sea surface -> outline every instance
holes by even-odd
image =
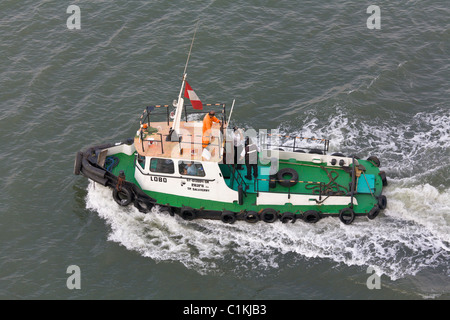
[[[126,299],[171,300],[224,299],[253,300],[418,299],[449,300],[450,294],[450,8],[447,0],[375,1],[179,1],[106,1],[4,0],[0,2],[0,195],[0,299]],[[144,215],[132,207],[123,208],[116,205],[109,190],[72,173],[76,152],[96,144],[120,141],[135,134],[140,115],[146,105],[171,104],[177,97],[189,48],[197,22],[198,28],[187,71],[189,83],[204,103],[235,103],[232,122],[245,128],[276,129],[283,133],[331,139],[330,151],[362,157],[377,155],[390,183],[385,190],[388,208],[374,220],[361,217],[348,227],[335,218],[324,218],[316,224],[223,224],[218,221],[184,221],[156,209]],[[80,289],[70,289],[67,285],[70,265],[80,267]],[[66,21],[72,22],[71,4],[80,8],[80,29],[69,29]],[[371,4],[380,8],[380,29],[370,29],[374,12],[366,12]],[[379,279],[379,288],[367,284]]]

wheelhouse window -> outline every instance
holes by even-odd
[[[169,159],[159,158],[152,158],[150,162],[150,172],[174,174],[174,163],[173,161]]]
[[[137,156],[137,160],[139,164],[142,168],[143,170],[145,167],[145,157],[138,154]]]
[[[200,162],[190,161],[179,161],[179,170],[180,174],[185,175],[196,176],[203,177],[205,176],[205,172],[203,168],[203,166]]]

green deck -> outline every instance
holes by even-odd
[[[328,175],[329,173],[335,181],[334,188],[335,191],[343,190],[346,194],[348,191],[348,185],[352,178],[340,168],[333,168],[316,166],[312,166],[311,163],[296,161],[292,159],[290,160],[281,160],[279,164],[279,169],[290,168],[295,168],[299,175],[299,180],[305,182],[300,182],[291,188],[285,187],[277,183],[275,188],[269,188],[269,165],[258,165],[258,185],[256,185],[255,179],[249,180],[245,179],[247,171],[244,165],[242,170],[239,170],[240,175],[249,186],[248,192],[256,192],[257,189],[261,192],[272,192],[285,193],[312,194],[312,189],[318,188],[317,182],[330,182]],[[226,179],[228,186],[236,190],[237,190],[237,183],[231,179]]]
[[[300,182],[290,188],[282,186],[277,183],[275,188],[269,188],[268,176],[269,166],[263,165],[258,166],[258,180],[258,186],[253,178],[252,182],[244,178],[244,180],[249,186],[244,197],[244,202],[241,206],[237,202],[233,203],[229,203],[206,200],[167,194],[151,191],[144,190],[145,193],[156,199],[158,204],[178,207],[187,206],[194,208],[203,208],[206,210],[229,210],[234,212],[238,212],[242,210],[251,210],[258,211],[268,206],[255,205],[257,196],[256,189],[261,192],[313,194],[311,189],[315,186],[310,182],[320,182],[329,183],[331,178],[339,187],[334,187],[333,191],[343,190],[346,194],[351,179],[351,175],[347,173],[341,168],[312,165],[312,163],[300,162],[293,159],[290,160],[280,160],[280,169],[289,167],[296,169],[299,174],[299,180],[305,182]],[[365,175],[375,175],[375,189],[373,193],[355,194],[358,204],[354,206],[355,213],[367,213],[378,201],[373,197],[380,195],[382,190],[382,183],[381,179],[378,175],[379,169],[370,162],[365,160],[357,160],[366,168]],[[317,205],[305,206],[295,206],[291,204],[283,205],[271,205],[270,207],[281,212],[289,211],[295,213],[299,213],[309,210],[316,210],[324,213],[337,214],[344,206]],[[111,170],[114,175],[118,175],[119,171],[124,170],[127,181],[131,182],[140,187],[139,183],[135,180],[134,176],[135,166],[134,168],[135,159],[134,155],[129,156],[123,153],[113,155],[119,159],[118,165]],[[238,184],[228,177],[226,165],[220,165],[228,186],[237,191]],[[243,169],[239,171],[243,178],[246,174],[245,164]],[[360,181],[366,182],[362,175]]]

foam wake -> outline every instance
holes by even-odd
[[[200,273],[223,273],[232,272],[238,275],[249,271],[263,275],[269,270],[295,266],[297,262],[317,258],[327,259],[350,266],[372,266],[380,274],[386,275],[393,280],[416,274],[425,269],[436,269],[440,273],[450,275],[450,187],[447,180],[441,178],[442,174],[449,175],[449,166],[444,159],[450,148],[449,114],[444,109],[433,114],[420,113],[413,116],[408,125],[389,126],[362,119],[350,123],[345,112],[338,108],[336,113],[324,123],[319,121],[313,113],[305,115],[303,130],[297,135],[331,138],[331,152],[337,151],[364,156],[379,155],[383,168],[388,173],[389,185],[385,190],[388,201],[388,208],[373,221],[363,217],[357,218],[351,226],[344,225],[336,218],[323,219],[316,224],[297,223],[293,224],[266,223],[248,224],[242,221],[229,226],[219,221],[204,220],[184,221],[177,216],[173,217],[154,207],[151,213],[143,214],[133,207],[121,208],[112,199],[110,190],[91,182],[88,187],[87,207],[100,215],[111,228],[107,238],[158,262],[178,262]]]
[[[201,273],[219,273],[232,272],[239,274],[254,270],[263,274],[269,270],[307,258],[325,258],[351,266],[374,266],[377,273],[387,275],[393,280],[409,275],[413,275],[425,268],[432,268],[445,265],[450,257],[448,212],[439,211],[440,208],[450,208],[449,191],[440,194],[434,187],[428,185],[410,188],[396,187],[388,193],[390,205],[383,216],[371,221],[365,218],[358,218],[351,226],[344,226],[338,219],[327,218],[314,225],[298,222],[294,224],[282,224],[278,222],[271,224],[259,223],[254,226],[241,221],[231,225],[226,225],[219,221],[201,220],[186,222],[177,216],[173,217],[155,208],[148,214],[141,213],[133,207],[121,208],[112,200],[110,189],[91,183],[88,188],[87,207],[97,212],[112,228],[107,238],[156,261],[177,261]]]

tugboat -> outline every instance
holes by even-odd
[[[386,207],[387,201],[382,192],[387,183],[385,171],[380,171],[380,160],[374,155],[365,160],[339,153],[328,154],[329,139],[292,136],[281,136],[274,132],[234,129],[228,128],[234,105],[234,100],[229,115],[225,103],[207,104],[208,111],[203,110],[203,104],[187,82],[186,65],[178,98],[173,104],[175,111],[169,112],[170,105],[155,105],[146,107],[139,119],[139,127],[135,136],[120,142],[94,146],[75,154],[74,175],[81,174],[95,182],[112,189],[112,196],[119,206],[133,205],[142,212],[150,212],[154,206],[159,206],[161,210],[188,220],[199,219],[217,219],[230,224],[240,220],[249,223],[265,222],[270,223],[278,221],[285,223],[301,220],[307,223],[314,223],[327,216],[339,217],[343,224],[351,224],[357,216],[366,216],[372,220]],[[238,130],[247,142],[236,155],[234,139]],[[192,105],[184,105],[184,98],[189,98]],[[252,151],[254,161],[250,164],[249,155]],[[198,119],[199,114],[206,117],[204,121]],[[217,111],[217,117],[212,115],[210,111]],[[253,174],[248,170],[250,166],[254,169]],[[204,123],[209,121],[206,132]],[[257,147],[250,150],[252,145]]]

